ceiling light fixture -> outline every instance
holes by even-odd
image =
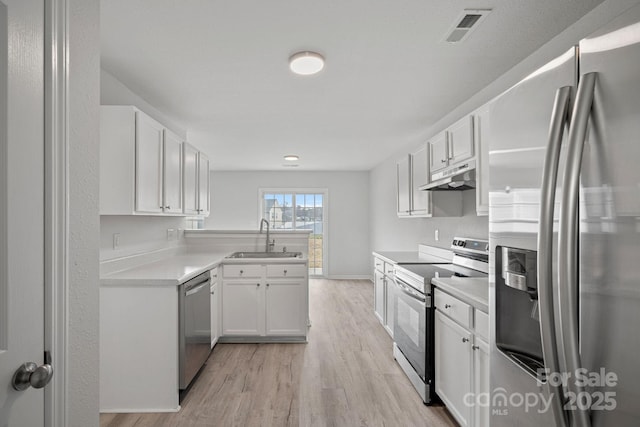
[[[285,155],[284,158],[285,160],[290,161],[297,161],[299,160],[299,156],[297,155]]]
[[[324,58],[316,52],[304,51],[296,53],[289,58],[289,65],[292,72],[302,75],[309,75],[316,74],[324,68]]]

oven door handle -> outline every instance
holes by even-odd
[[[400,290],[407,295],[423,304],[427,308],[426,299],[419,293],[413,290],[410,286],[406,284],[400,279],[394,276],[394,281]]]
[[[209,280],[207,280],[203,282],[202,281],[200,285],[194,288],[192,288],[185,292],[185,296],[189,296],[194,294],[198,292],[202,289],[207,286],[209,286]]]

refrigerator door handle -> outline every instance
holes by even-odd
[[[565,127],[568,121],[572,87],[566,86],[558,89],[555,96],[542,176],[540,214],[537,252],[538,256],[538,295],[541,337],[544,363],[549,372],[554,373],[560,371],[558,345],[555,329],[553,286],[553,231],[554,209],[559,162],[562,142]],[[553,385],[547,382],[548,395],[551,399],[551,406],[557,427],[567,427],[566,415],[563,409],[563,395],[561,385]]]
[[[570,392],[579,397],[584,391],[584,387],[575,381],[575,372],[582,367],[579,349],[578,312],[578,238],[579,226],[578,209],[582,158],[594,95],[597,73],[589,73],[581,76],[573,109],[568,140],[567,161],[563,183],[562,205],[560,219],[558,259],[558,290],[560,322],[566,369],[571,375],[567,385]],[[571,426],[591,427],[589,409],[578,409],[571,411]]]

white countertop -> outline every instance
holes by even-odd
[[[101,276],[99,285],[106,286],[138,285],[157,286],[177,286],[204,272],[217,266],[223,262],[227,264],[260,264],[303,263],[307,262],[307,258],[241,258],[225,259],[231,252],[210,252],[204,253],[174,255],[159,260]]]
[[[455,276],[453,277],[442,277],[432,279],[432,284],[443,291],[469,304],[483,312],[488,313],[488,278],[479,278],[459,277]]]
[[[188,254],[171,256],[158,261],[148,263],[124,270],[101,276],[100,285],[149,285],[162,286],[171,285],[176,286],[181,284],[203,272],[217,266],[229,253]]]

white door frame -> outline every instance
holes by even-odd
[[[68,179],[68,49],[68,17],[67,0],[45,0],[45,68],[44,73],[45,83],[45,183],[44,187],[45,195],[45,297],[45,349],[51,352],[54,371],[53,381],[45,388],[45,427],[63,427],[67,425],[68,404],[67,399],[67,341],[68,319],[68,204],[69,200]]]

